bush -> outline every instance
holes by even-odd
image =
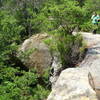
[[[70,35],[65,35],[61,36],[61,34],[58,38],[57,43],[58,51],[60,52],[60,56],[62,63],[62,64],[64,68],[73,67],[80,61],[82,60],[85,50],[86,49],[84,43],[83,44],[83,39],[81,35],[77,34],[79,35],[74,36]]]
[[[100,23],[99,21],[98,30],[97,28],[97,33],[100,34]]]
[[[91,21],[87,21],[89,22],[85,22],[82,26],[81,24],[80,27],[81,31],[88,32],[92,31],[93,29],[93,25]]]
[[[45,99],[48,95],[50,91],[51,90],[47,89],[48,75],[46,74],[48,74],[46,70],[46,72],[42,78],[44,78],[41,80],[45,83],[44,84],[41,83],[39,79],[41,79],[38,77],[41,77],[37,74],[36,70],[32,70],[28,72],[22,71],[18,70],[20,69],[14,69],[16,68],[8,67],[10,68],[6,68],[0,69],[0,100],[6,100],[4,99],[11,100],[41,100]],[[44,85],[45,84],[45,87]]]

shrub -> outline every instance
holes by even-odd
[[[47,89],[48,79],[49,81],[48,76],[48,72],[47,70],[45,74],[44,72],[44,76],[41,78],[43,78],[42,80],[44,84],[41,83],[39,79],[41,79],[38,77],[40,77],[34,69],[28,72],[22,71],[18,70],[20,69],[11,68],[13,67],[10,67],[6,68],[0,69],[0,100],[6,100],[4,99],[11,100],[41,100],[45,99],[48,95],[50,91],[51,90]],[[45,87],[44,85],[45,83]]]
[[[81,31],[88,32],[92,31],[93,29],[93,25],[91,21],[87,21],[89,22],[86,22],[82,25],[80,25]]]
[[[85,47],[84,45],[82,36],[78,34],[79,35],[74,36],[70,35],[65,35],[61,36],[61,34],[58,38],[57,43],[58,51],[60,52],[60,56],[62,63],[63,67],[66,68],[75,66],[81,59],[82,61],[81,57],[82,57],[84,53],[86,48]]]

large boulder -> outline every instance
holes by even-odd
[[[21,46],[19,50],[20,51],[19,56],[20,58],[27,68],[31,69],[34,68],[38,69],[38,72],[42,74],[43,70],[44,69],[48,68],[51,64],[52,62],[52,58],[49,48],[43,41],[44,40],[48,38],[49,38],[51,37],[47,34],[45,33],[41,34],[42,33],[38,34],[32,36],[28,39],[25,40]]]
[[[56,79],[57,81],[56,75],[58,74],[56,74],[59,67],[58,66],[62,67],[61,66],[60,62],[61,62],[59,58],[58,52],[54,52],[54,53],[50,50],[50,46],[48,45],[49,44],[44,41],[48,41],[47,42],[50,40],[52,41],[53,37],[52,36],[47,34],[48,33],[40,33],[35,35],[34,35],[30,37],[31,38],[25,40],[20,47],[19,51],[18,56],[28,69],[36,68],[38,72],[38,73],[43,74],[44,70],[50,68],[53,70],[52,75],[53,77],[49,80],[53,83],[51,84],[55,83]]]
[[[97,100],[96,94],[92,87],[91,86],[89,82],[88,73],[89,72],[85,69],[79,68],[70,68],[68,69],[67,69],[61,72],[61,74],[58,79],[47,100]]]

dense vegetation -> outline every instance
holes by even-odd
[[[69,67],[73,64],[77,63],[76,60],[80,60],[81,54],[80,52],[84,52],[84,47],[82,38],[80,35],[74,36],[73,37],[72,33],[76,27],[83,31],[88,31],[92,30],[92,26],[90,18],[91,18],[91,13],[94,11],[100,13],[100,0],[0,0],[0,100],[44,100],[50,92],[49,77],[48,71],[46,71],[42,78],[39,74],[38,76],[36,69],[30,70],[23,69],[24,65],[16,58],[16,52],[19,46],[23,41],[24,40],[34,34],[41,32],[46,32],[55,36],[56,36],[57,49],[60,53],[63,66],[65,67]]]

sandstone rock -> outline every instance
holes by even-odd
[[[67,69],[61,72],[61,74],[58,79],[56,83],[54,89],[53,87],[52,91],[49,96],[47,100],[97,100],[96,94],[94,90],[92,88],[89,83],[88,75],[88,71],[84,69],[80,68],[71,68]]]
[[[21,46],[19,51],[22,52],[18,55],[22,56],[22,58],[20,57],[23,62],[26,66],[27,67],[30,69],[36,67],[34,68],[38,69],[38,72],[41,73],[43,72],[43,69],[48,68],[51,64],[52,60],[52,56],[51,56],[49,48],[43,41],[45,39],[49,38],[49,35],[45,33],[43,34],[38,34],[34,35],[28,39],[24,41],[22,45]],[[27,56],[25,53],[27,53],[28,52]]]
[[[34,68],[38,69],[38,72],[42,74],[44,69],[49,68],[47,67],[51,67],[52,70],[53,68],[52,77],[50,80],[53,85],[56,82],[57,78],[56,78],[59,68],[61,68],[62,67],[61,62],[59,58],[59,53],[57,52],[51,53],[49,45],[48,45],[43,41],[46,40],[53,38],[53,37],[49,35],[46,33],[44,33],[40,34],[42,33],[34,35],[28,39],[24,41],[19,50],[20,52],[19,54],[18,52],[18,57],[19,55],[21,60],[26,66],[26,67],[30,69],[36,67]]]

